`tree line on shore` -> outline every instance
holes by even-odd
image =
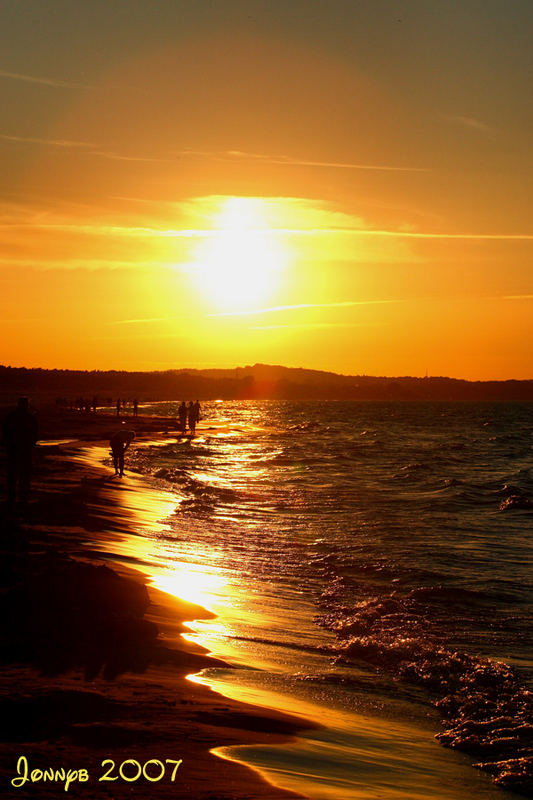
[[[0,391],[6,398],[22,394],[45,395],[52,397],[81,394],[140,397],[145,400],[173,400],[186,396],[193,396],[204,400],[215,399],[343,400],[406,401],[533,401],[533,380],[469,381],[445,377],[400,377],[348,376],[319,371],[257,364],[253,366],[224,370],[176,370],[148,372],[64,370],[0,366]]]

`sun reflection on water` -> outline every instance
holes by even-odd
[[[217,608],[232,605],[231,597],[227,594],[228,586],[228,580],[221,571],[217,571],[216,568],[207,568],[198,564],[187,564],[183,562],[169,569],[165,569],[152,576],[151,583],[155,588],[187,601],[201,606],[215,613]]]

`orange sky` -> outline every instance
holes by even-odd
[[[19,366],[146,369],[234,366],[258,361],[354,373],[398,375],[447,375],[470,378],[533,378],[530,355],[533,338],[531,107],[533,7],[527,2],[395,2],[300,1],[272,2],[94,2],[51,0],[43,5],[24,0],[0,10],[0,101],[4,110],[0,131],[0,249],[1,363]]]

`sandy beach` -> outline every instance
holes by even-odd
[[[22,797],[56,797],[65,790],[80,797],[109,796],[140,796],[208,799],[297,797],[267,783],[259,773],[209,753],[215,747],[283,742],[306,723],[302,720],[228,699],[185,678],[217,663],[204,649],[181,638],[188,620],[209,617],[210,611],[145,586],[141,565],[127,566],[113,559],[113,544],[155,521],[159,513],[152,508],[143,521],[143,479],[127,472],[123,481],[114,478],[112,469],[88,458],[91,446],[104,445],[119,422],[113,415],[68,413],[51,409],[40,412],[40,444],[35,448],[33,484],[28,508],[14,510],[2,502],[2,675],[0,684],[3,731],[2,781],[11,795]],[[127,418],[138,439],[172,436],[168,418]]]

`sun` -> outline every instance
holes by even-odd
[[[261,198],[231,197],[222,200],[212,219],[211,228],[198,248],[191,266],[195,283],[204,295],[208,295],[220,307],[237,309],[254,303],[267,301],[279,286],[281,276],[287,262],[287,255],[275,231],[268,224],[267,204]]]

